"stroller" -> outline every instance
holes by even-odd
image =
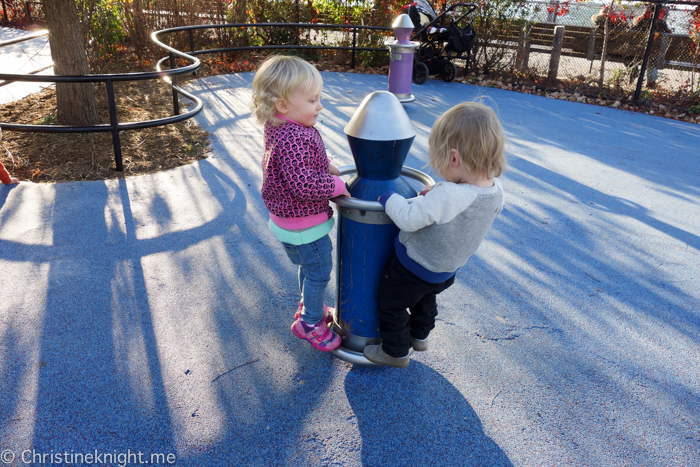
[[[465,74],[468,69],[475,35],[473,27],[473,18],[469,18],[464,28],[459,28],[459,23],[477,8],[477,4],[457,3],[452,5],[439,15],[435,11],[427,0],[416,0],[413,4],[404,6],[414,25],[414,33],[410,40],[419,41],[420,46],[416,49],[414,58],[413,77],[413,82],[420,85],[426,81],[429,75],[438,74],[446,83],[454,80],[457,74],[457,66],[451,61],[456,59],[465,60]],[[462,8],[463,14],[456,16],[452,11],[458,8]]]

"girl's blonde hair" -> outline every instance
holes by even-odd
[[[252,109],[258,122],[262,124],[269,123],[275,126],[283,123],[283,121],[273,116],[277,113],[275,102],[280,98],[290,100],[295,91],[300,87],[304,92],[312,90],[316,92],[320,91],[323,83],[321,75],[313,65],[299,58],[291,56],[276,55],[268,58],[258,69],[253,80]]]
[[[476,102],[465,102],[452,107],[438,118],[430,133],[429,140],[429,164],[436,173],[440,173],[449,166],[450,158],[450,150],[455,149],[459,153],[462,165],[471,172],[485,175],[489,178],[500,176],[507,166],[504,153],[506,139],[501,123],[493,110],[484,104]]]

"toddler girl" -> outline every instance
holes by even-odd
[[[317,350],[332,351],[340,345],[342,338],[328,328],[334,310],[324,305],[324,297],[332,268],[332,246],[329,233],[334,224],[333,211],[328,201],[336,196],[349,194],[337,168],[330,164],[321,136],[314,126],[321,109],[322,76],[312,65],[299,58],[287,56],[273,56],[263,63],[254,77],[252,109],[258,121],[264,125],[264,142],[262,198],[270,213],[269,228],[281,242],[290,260],[298,267],[298,279],[301,301],[291,328],[294,335],[310,342]]]
[[[409,347],[418,352],[427,350],[429,333],[434,328],[437,314],[436,296],[453,284],[456,271],[475,253],[503,206],[503,190],[497,178],[505,168],[503,128],[493,110],[480,103],[469,102],[456,105],[438,118],[429,136],[429,161],[435,172],[441,174],[446,180],[423,190],[420,197],[410,204],[401,196],[392,192],[385,193],[379,199],[388,215],[401,230],[395,241],[395,254],[390,258],[381,275],[377,293],[377,304],[382,344],[365,346],[364,356],[374,363],[402,368],[409,365]]]

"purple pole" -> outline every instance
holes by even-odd
[[[412,102],[415,98],[411,93],[411,87],[414,57],[415,49],[419,47],[419,42],[413,42],[409,40],[414,28],[413,24],[410,18],[407,14],[401,14],[392,24],[397,40],[387,40],[386,44],[390,49],[390,61],[388,91],[394,94],[399,100],[402,103]]]

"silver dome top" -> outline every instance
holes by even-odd
[[[391,141],[408,139],[416,136],[416,132],[401,103],[395,95],[387,91],[376,91],[366,96],[349,122],[344,129],[346,135],[366,140],[379,141]]]
[[[399,28],[407,28],[414,29],[414,25],[410,18],[411,17],[407,14],[400,14],[395,20],[392,25],[392,29]]]

